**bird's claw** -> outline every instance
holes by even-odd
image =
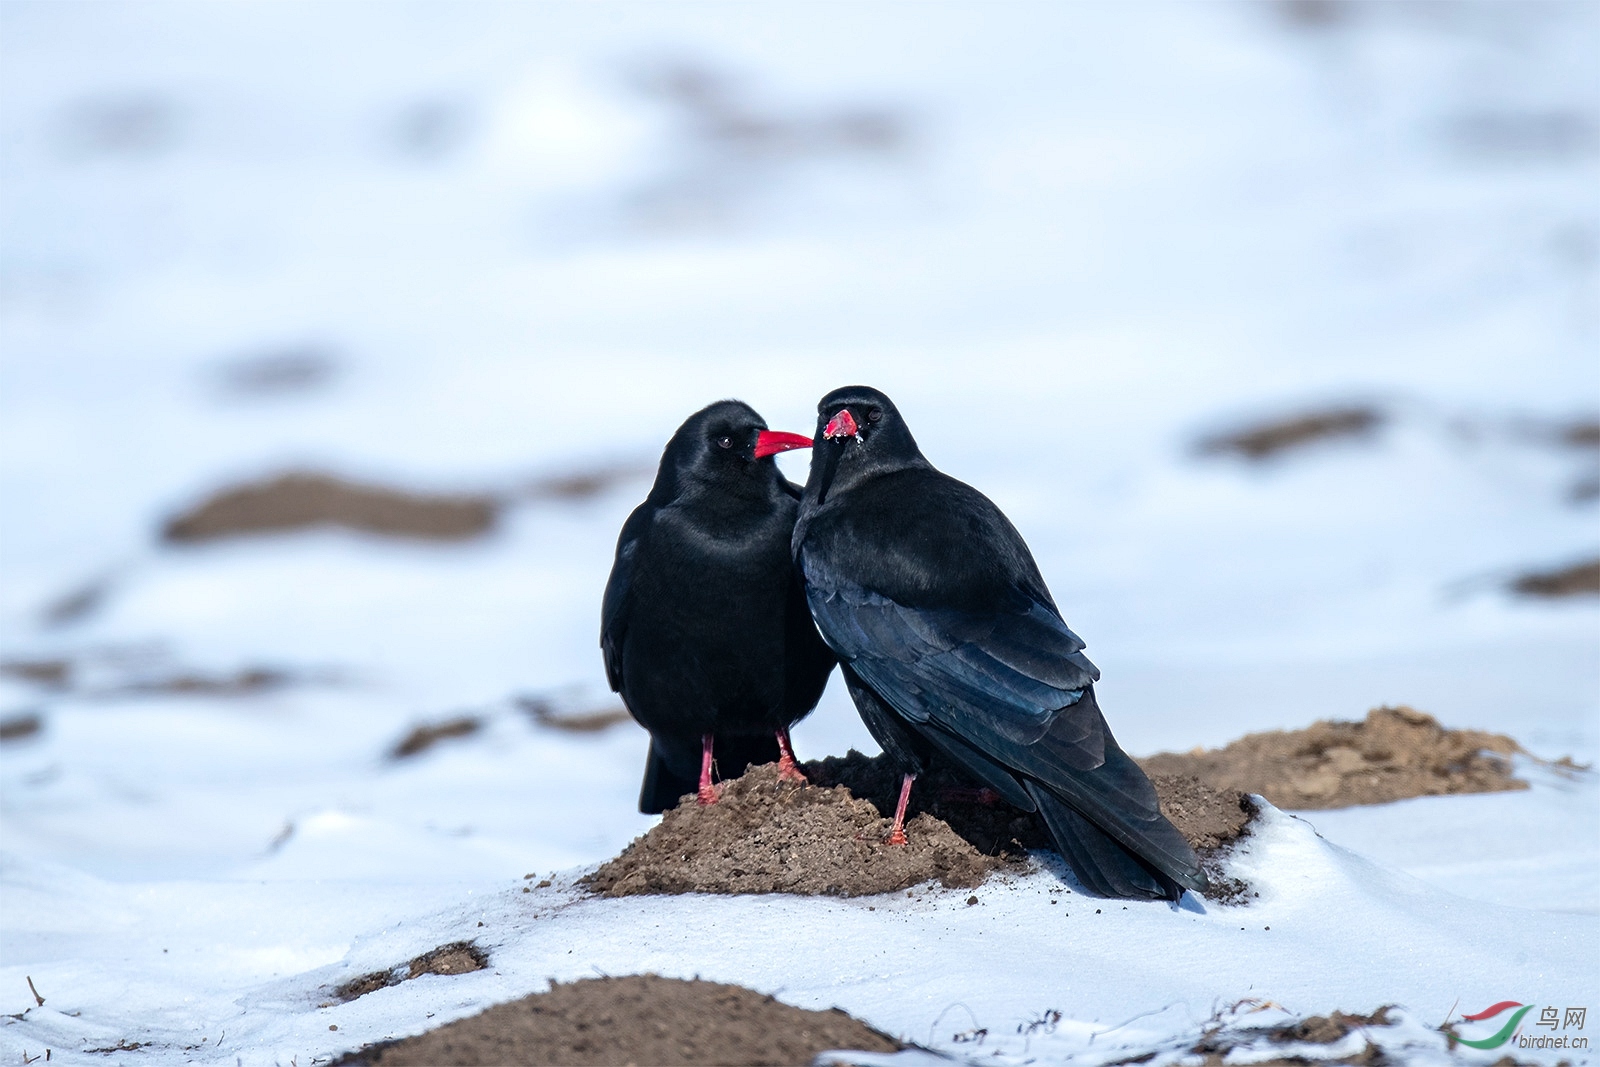
[[[697,801],[700,805],[705,806],[717,803],[720,799],[721,784],[711,786],[703,786],[698,790]]]
[[[809,780],[793,760],[786,756],[778,761],[778,777],[780,781],[787,781],[802,785],[809,785]]]
[[[896,828],[886,840],[885,844],[891,846],[905,846],[909,843],[907,837],[902,829]]]

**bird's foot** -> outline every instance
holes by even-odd
[[[809,780],[800,769],[798,765],[789,755],[785,754],[778,762],[778,776],[780,781],[787,781],[802,785],[809,785]]]
[[[697,795],[698,803],[703,806],[718,803],[721,789],[720,785],[713,785],[712,778],[714,763],[713,755],[714,735],[710,733],[702,734],[702,764]]]
[[[908,843],[903,829],[912,785],[916,776],[908,773],[903,776],[902,784],[890,835],[885,843],[891,846],[904,846]]]
[[[787,729],[777,730],[775,735],[780,749],[780,758],[778,762],[778,775],[780,781],[789,781],[804,785],[809,783],[807,778],[800,770],[794,755]]]

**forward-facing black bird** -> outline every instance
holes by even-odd
[[[1066,626],[1022,537],[994,504],[975,489],[938,471],[925,459],[895,406],[880,391],[860,386],[834,390],[819,405],[817,438],[792,545],[811,611],[826,641],[838,656],[847,687],[870,731],[905,773],[890,843],[904,843],[903,822],[912,782],[936,751],[1018,807],[1041,815],[1065,860],[1086,888],[1102,896],[1177,900],[1184,888],[1201,891],[1207,883],[1193,850],[1160,810],[1156,793],[1141,769],[1119,748],[1094,699],[1099,670],[1083,655],[1084,643]]]
[[[813,625],[789,551],[800,491],[777,470],[772,454],[811,445],[805,436],[770,431],[751,407],[730,399],[713,404],[688,418],[666,445],[652,490],[623,526],[603,601],[601,644],[609,684],[652,737],[639,803],[641,812],[658,813],[676,805],[682,795],[697,791],[700,804],[714,803],[713,762],[726,774],[740,775],[747,765],[778,761],[782,777],[803,780],[793,758],[787,729],[816,706],[835,660]]]

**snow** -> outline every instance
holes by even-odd
[[[1028,538],[1064,612],[1105,674],[1100,702],[1130,752],[1173,751],[1407,702],[1454,726],[1506,731],[1543,759],[1600,757],[1600,615],[1592,599],[1545,605],[1503,595],[1510,575],[1595,554],[1595,510],[1564,498],[1593,460],[1529,441],[1518,420],[1592,416],[1600,399],[1593,5],[1355,5],[1326,26],[1293,25],[1279,5],[848,6],[68,6],[0,5],[0,659],[72,657],[90,681],[65,691],[0,679],[0,715],[40,714],[42,734],[0,748],[0,1014],[0,1057],[105,1062],[85,1050],[139,1042],[115,1062],[302,1063],[586,974],[650,971],[742,982],[802,1006],[840,1005],[877,1026],[961,1058],[1096,1062],[1180,1044],[1203,1027],[1401,1004],[1408,1063],[1445,1058],[1436,1025],[1499,1000],[1596,1006],[1600,785],[1524,760],[1529,791],[1273,817],[1244,858],[1264,895],[1248,909],[1090,905],[1049,870],[967,894],[921,891],[909,900],[579,899],[570,882],[651,824],[633,811],[644,738],[633,726],[576,736],[535,727],[516,697],[602,706],[596,615],[617,528],[645,489],[636,479],[585,502],[522,504],[484,541],[438,547],[326,532],[171,550],[154,543],[159,521],[218,486],[300,464],[422,489],[507,489],[539,475],[652,458],[684,414],[719,396],[741,396],[778,428],[809,430],[816,396],[854,380],[888,390],[936,464],[994,496]],[[897,115],[904,141],[891,152],[739,148],[647,86],[675,63],[719,73],[746,109],[807,130],[861,110]],[[1242,421],[1350,399],[1380,402],[1393,416],[1377,440],[1252,467],[1190,456],[1197,435]],[[462,937],[490,948],[490,971],[414,980],[326,1009],[327,986]],[[232,396],[218,382],[238,360],[290,350],[326,356],[329,384],[302,394]],[[123,683],[181,669],[219,675],[264,665],[307,681],[247,698],[118,694]],[[837,683],[795,735],[802,758],[873,746]],[[412,725],[465,713],[486,726],[408,761],[386,756]],[[44,607],[103,579],[103,606],[72,624],[45,625]],[[529,871],[558,885],[523,895]]]

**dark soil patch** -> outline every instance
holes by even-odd
[[[577,712],[559,710],[556,702],[542,697],[523,696],[515,698],[515,705],[525,713],[539,726],[560,731],[574,733],[596,733],[633,720],[623,705]]]
[[[1356,1030],[1395,1025],[1389,1014],[1391,1006],[1382,1006],[1369,1015],[1349,1014],[1337,1011],[1328,1016],[1317,1016],[1269,1027],[1219,1028],[1207,1031],[1188,1051],[1203,1058],[1197,1062],[1207,1067],[1212,1067],[1235,1062],[1234,1053],[1244,1053],[1236,1060],[1257,1065],[1350,1064],[1365,1067],[1383,1067],[1394,1062],[1380,1046],[1368,1040],[1361,1050],[1335,1060],[1323,1056],[1290,1054],[1261,1059],[1253,1058],[1274,1045],[1293,1044],[1331,1045],[1342,1040]]]
[[[68,591],[46,605],[40,612],[41,620],[46,627],[64,627],[82,621],[97,612],[105,603],[112,589],[113,581],[110,576],[100,576]]]
[[[109,656],[104,663],[91,657],[75,662],[65,659],[16,660],[0,663],[0,673],[51,691],[72,690],[95,699],[149,696],[245,697],[259,695],[315,679],[272,667],[247,667],[228,673],[213,674],[157,662],[121,662]]]
[[[390,757],[397,760],[417,755],[427,750],[442,740],[469,736],[478,732],[483,726],[482,719],[464,716],[436,723],[417,725],[391,750]]]
[[[66,688],[70,684],[72,672],[72,663],[65,659],[41,659],[37,660],[9,660],[0,662],[0,674],[39,686],[54,689]]]
[[[10,716],[0,720],[0,742],[6,743],[24,740],[37,735],[42,731],[43,723],[39,715],[31,713]]]
[[[1163,812],[1196,851],[1208,881],[1207,899],[1226,905],[1243,905],[1259,895],[1246,881],[1229,875],[1227,860],[1235,844],[1248,833],[1258,810],[1247,795],[1236,789],[1216,789],[1192,775],[1151,775],[1151,781],[1157,792]]]
[[[1304,730],[1252,733],[1219,750],[1160,754],[1138,761],[1155,780],[1170,775],[1190,775],[1215,789],[1258,793],[1278,807],[1293,810],[1327,809],[1390,802],[1411,797],[1526,789],[1528,784],[1512,777],[1509,756],[1523,750],[1508,736],[1479,731],[1445,729],[1432,717],[1406,706],[1374,708],[1363,722],[1319,722]]]
[[[1203,437],[1196,444],[1195,451],[1202,456],[1239,456],[1251,461],[1261,461],[1314,444],[1339,440],[1350,441],[1369,439],[1386,423],[1388,417],[1381,411],[1368,405],[1349,405],[1308,412],[1286,418],[1259,423]]]
[[[165,695],[211,696],[252,696],[284,688],[294,683],[297,679],[286,671],[260,667],[241,670],[231,674],[213,675],[185,672],[152,679],[131,682],[96,695],[111,696]]]
[[[563,474],[550,475],[530,481],[518,494],[523,499],[534,501],[580,501],[598,496],[617,486],[638,480],[654,474],[655,464],[631,461],[583,469]]]
[[[1600,557],[1557,569],[1527,572],[1510,582],[1511,592],[1522,596],[1542,598],[1558,598],[1600,595]]]
[[[439,1065],[662,1065],[807,1065],[823,1051],[854,1050],[887,1053],[898,1051],[905,1046],[839,1010],[813,1011],[797,1008],[740,986],[637,975],[582,980],[500,1006],[418,1036],[368,1047],[337,1061],[341,1065]]]
[[[395,537],[447,541],[470,539],[488,532],[497,521],[502,503],[493,495],[425,495],[379,486],[357,484],[332,475],[310,472],[289,472],[267,480],[224,489],[193,508],[167,521],[162,536],[169,543],[185,544],[243,535],[282,532],[316,526],[335,526]]]
[[[664,814],[663,821],[582,882],[605,897],[696,892],[734,894],[757,893],[852,896],[890,892],[936,879],[949,888],[976,886],[1003,861],[979,852],[942,822],[923,813],[907,822],[908,845],[894,848],[884,843],[892,825],[871,802],[856,799],[847,788],[779,782],[775,763],[749,769],[743,777],[724,782],[719,803],[703,806],[690,799]]]
[[[1568,447],[1583,449],[1600,449],[1600,420],[1584,419],[1569,423],[1559,429],[1558,440]]]
[[[332,353],[317,345],[304,344],[254,354],[223,363],[215,371],[216,384],[223,393],[240,398],[274,397],[311,392],[328,384],[337,372],[337,362]]]
[[[334,989],[333,994],[340,1002],[347,1002],[372,992],[429,974],[450,976],[468,973],[486,968],[488,964],[488,956],[481,948],[469,942],[455,942],[441,946],[388,970],[368,973],[346,982]]]

